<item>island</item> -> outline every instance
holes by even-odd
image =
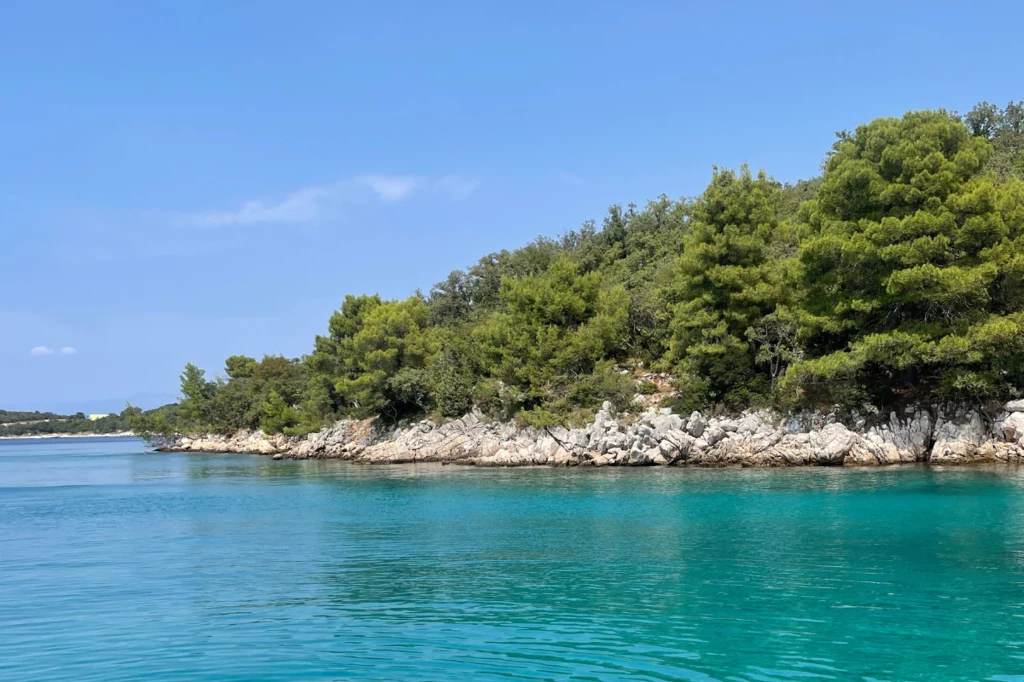
[[[128,420],[138,409],[129,407],[120,413],[88,414],[81,412],[71,415],[57,414],[52,412],[0,410],[0,438],[88,437],[93,436],[133,436]]]
[[[165,449],[256,452],[282,457],[338,457],[368,462],[439,461],[474,464],[780,466],[807,464],[957,463],[1024,459],[1024,176],[1024,104],[1012,102],[1002,108],[983,102],[964,115],[940,109],[878,119],[837,135],[818,177],[792,184],[780,184],[764,171],[715,168],[705,192],[693,198],[660,197],[643,206],[612,206],[600,226],[591,221],[556,238],[542,237],[518,250],[495,252],[402,301],[375,295],[348,295],[303,358],[230,356],[215,380],[191,363],[183,369],[180,402],[158,413],[125,415],[134,430],[160,441]]]

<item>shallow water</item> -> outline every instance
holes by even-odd
[[[282,462],[246,455],[144,454],[139,440],[0,441],[0,679],[10,682],[49,680],[751,680],[1024,680],[1024,471],[1011,468],[930,469],[924,468],[751,470],[603,469],[474,469],[428,465],[370,467],[334,462]]]

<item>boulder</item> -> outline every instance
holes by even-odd
[[[1007,416],[998,423],[998,433],[1001,434],[1005,442],[1020,442],[1024,437],[1024,411],[1011,411]]]
[[[819,430],[810,433],[808,442],[813,451],[813,456],[818,464],[835,465],[842,464],[846,456],[858,441],[857,435],[847,429],[844,425],[837,423],[832,423]]]
[[[1012,413],[1024,412],[1024,399],[1019,399],[1008,402],[1005,406],[1005,410]]]
[[[697,411],[693,411],[686,424],[686,431],[693,437],[698,438],[703,435],[703,433],[708,424],[707,420]]]

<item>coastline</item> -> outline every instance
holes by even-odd
[[[50,439],[73,438],[95,438],[118,437],[138,437],[134,432],[130,431],[125,432],[105,433],[85,433],[63,434],[39,434],[12,436],[0,436],[0,440],[33,440]]]
[[[365,464],[425,462],[491,467],[547,466],[674,466],[721,467],[871,466],[918,463],[957,465],[991,462],[1024,463],[1024,401],[1012,401],[997,417],[987,419],[977,411],[937,407],[908,407],[902,414],[872,415],[873,419],[855,417],[852,424],[843,423],[835,414],[778,415],[765,410],[723,417],[705,416],[696,411],[687,417],[653,407],[638,415],[615,415],[606,402],[591,424],[582,428],[553,427],[540,429],[487,420],[477,412],[442,424],[425,421],[386,430],[375,420],[343,421],[301,438],[244,430],[232,435],[203,434],[176,435],[157,451],[259,454],[280,459],[339,459]]]

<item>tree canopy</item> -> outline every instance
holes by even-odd
[[[950,401],[979,405],[1024,391],[1024,105],[1013,101],[1003,109],[983,102],[963,116],[942,110],[910,112],[901,117],[879,119],[838,135],[817,177],[784,186],[763,171],[714,169],[708,187],[697,197],[674,200],[663,196],[643,206],[612,207],[599,227],[593,221],[556,239],[542,237],[520,249],[489,254],[464,270],[455,270],[423,295],[388,301],[377,295],[347,296],[308,355],[299,358],[231,356],[217,380],[189,364],[181,376],[182,398],[166,427],[227,431],[248,427],[299,435],[341,417],[457,417],[474,406],[494,416],[544,424],[585,418],[605,399],[627,409],[638,388],[624,368],[641,366],[678,376],[675,406],[739,408],[772,404],[782,408],[888,406],[914,401]]]

